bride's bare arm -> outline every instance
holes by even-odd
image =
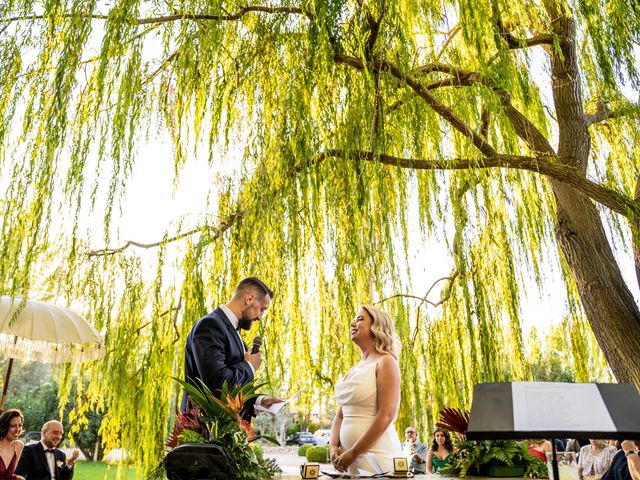
[[[395,359],[390,355],[386,355],[381,357],[378,361],[376,372],[377,399],[378,409],[373,421],[369,428],[365,431],[351,448],[343,453],[333,464],[340,470],[344,470],[356,460],[358,456],[368,451],[373,444],[381,437],[396,416],[400,398],[400,373],[398,365]]]
[[[337,412],[332,423],[330,438],[330,458],[332,462],[339,457],[342,453],[340,446],[340,431],[343,418],[342,409],[343,408],[339,407]]]

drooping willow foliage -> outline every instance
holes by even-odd
[[[102,437],[151,467],[162,453],[170,414],[179,396],[170,376],[181,376],[184,339],[198,317],[228,299],[236,282],[246,275],[259,275],[277,294],[262,328],[266,358],[262,374],[278,394],[302,387],[301,408],[330,405],[334,382],[358,360],[358,352],[348,341],[348,324],[360,302],[376,302],[392,314],[405,347],[401,358],[403,401],[398,426],[416,422],[424,432],[442,406],[468,406],[475,382],[531,379],[521,323],[525,288],[544,287],[549,267],[562,272],[568,297],[565,351],[570,354],[579,380],[604,379],[603,362],[580,305],[586,296],[555,241],[557,185],[574,188],[586,206],[596,201],[610,237],[622,255],[630,255],[638,206],[633,198],[637,176],[638,112],[623,93],[639,84],[633,51],[640,27],[635,4],[619,0],[525,1],[356,1],[322,0],[242,2],[28,1],[5,0],[0,6],[0,160],[1,164],[0,283],[1,293],[27,296],[35,292],[75,304],[104,335],[108,353],[103,361],[82,367],[89,384],[71,401],[79,426],[86,408],[106,408]],[[124,244],[117,231],[121,197],[145,143],[165,134],[171,139],[176,180],[195,158],[206,154],[213,167],[226,156],[238,159],[228,179],[212,181],[208,215],[169,230],[153,249]],[[563,129],[572,109],[551,93],[550,62],[562,63],[562,50],[571,39],[576,46],[581,93],[591,140],[588,165],[571,164],[565,148],[549,153],[542,142],[572,146]],[[428,269],[436,261],[425,248],[415,260],[408,251],[435,237],[449,246],[451,271],[436,311],[394,293],[422,294],[429,286],[408,283],[412,269]],[[104,233],[89,232],[87,218],[103,217]],[[577,25],[575,38],[565,33],[563,25]]]

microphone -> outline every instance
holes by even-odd
[[[261,337],[260,336],[256,336],[253,341],[251,350],[251,354],[255,354],[258,353],[263,342]]]

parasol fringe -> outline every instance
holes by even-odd
[[[43,361],[51,363],[66,363],[70,362],[74,363],[95,360],[104,357],[105,351],[104,347],[100,344],[91,342],[83,345],[77,345],[65,343],[58,344],[40,340],[32,340],[0,333],[0,352],[11,358],[15,358],[29,361],[34,360]]]

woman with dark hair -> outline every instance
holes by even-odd
[[[14,409],[9,409],[0,415],[0,480],[25,480],[24,477],[14,474],[16,467],[24,446],[23,442],[18,439],[21,433],[24,420],[21,411]]]
[[[426,465],[427,474],[437,473],[440,469],[448,463],[451,455],[454,451],[454,449],[450,435],[448,431],[440,428],[437,428],[434,432],[434,439],[432,445],[427,454],[427,467]]]

